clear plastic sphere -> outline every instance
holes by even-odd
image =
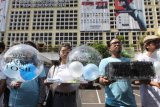
[[[92,81],[97,79],[99,76],[99,70],[98,66],[97,66],[94,64],[87,64],[84,68],[83,75],[84,79],[88,81]]]
[[[85,45],[77,47],[70,52],[67,59],[68,64],[69,64],[74,61],[78,61],[82,63],[84,66],[90,63],[96,64],[98,66],[101,60],[101,58],[102,58],[100,53],[95,49],[89,46],[86,46]]]
[[[83,64],[81,62],[75,61],[73,62],[69,65],[69,69],[72,76],[76,79],[77,77],[77,79],[81,77],[83,72]]]
[[[7,77],[12,78],[19,81],[27,81],[35,79],[38,75],[39,76],[43,69],[43,62],[40,58],[40,54],[39,53],[36,49],[29,45],[21,44],[17,45],[16,45],[8,49],[6,53],[4,55],[1,61],[0,66],[2,66],[2,71]]]

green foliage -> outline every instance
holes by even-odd
[[[141,36],[143,37],[139,36],[138,45],[139,43],[142,53],[144,50],[144,46],[143,39],[147,36]]]
[[[99,52],[102,56],[102,58],[106,58],[106,57],[110,56],[110,55],[106,46],[102,43],[94,42],[96,43],[91,44],[90,46],[94,48],[98,51],[99,51]]]
[[[123,44],[125,40],[124,36],[120,35],[116,36],[116,38],[122,42]]]
[[[55,52],[59,52],[59,46],[55,46],[54,48],[53,46],[53,51]]]
[[[123,50],[121,54],[122,57],[131,58],[133,57],[125,50]]]
[[[121,54],[123,57],[132,58],[135,56],[135,52],[134,47],[130,46],[131,47],[126,47],[122,49],[122,53]]]
[[[108,52],[107,46],[106,46],[102,43],[94,42],[96,43],[91,44],[90,46],[94,48],[98,51],[99,51],[103,58],[109,57],[110,55],[109,50]],[[129,47],[126,49],[121,51],[123,52],[120,54],[124,57],[131,58],[133,57],[132,53],[131,55],[132,51],[135,51],[133,49],[129,49],[133,47]]]

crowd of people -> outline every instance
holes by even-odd
[[[66,43],[62,44],[59,50],[59,62],[51,67],[46,73],[44,69],[37,78],[32,80],[28,82],[15,81],[14,79],[6,77],[1,70],[0,75],[0,107],[77,107],[81,107],[81,100],[79,94],[79,86],[82,84],[62,83],[60,84],[47,82],[47,78],[53,78],[58,75],[59,76],[64,75],[69,78],[70,76],[69,70],[67,66],[67,57],[71,49],[71,45]],[[106,68],[108,63],[113,62],[129,62],[132,60],[121,56],[122,47],[122,43],[118,38],[114,38],[107,43],[108,49],[111,55],[110,57],[102,59],[99,65],[99,73],[100,71],[99,83],[105,87],[105,107],[137,107],[136,103],[135,98],[133,93],[132,84],[140,86],[140,90],[142,107],[160,107],[160,76],[156,75],[154,79],[140,80],[130,81],[132,80],[126,78],[122,79],[112,80],[108,79],[106,75],[108,72]],[[149,61],[153,62],[159,60],[152,54],[160,48],[160,37],[156,36],[146,36],[143,41],[146,50],[141,58],[136,60],[143,61]],[[2,41],[0,44],[0,48],[1,58],[5,49],[5,45]],[[52,96],[51,102],[46,106],[46,103],[44,104],[50,95]],[[28,41],[24,43],[33,46],[31,47],[37,48],[33,42]],[[5,92],[8,88],[9,92]]]

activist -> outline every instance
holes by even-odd
[[[52,96],[53,100],[52,98],[52,104],[49,105],[52,107],[81,107],[81,103],[79,94],[78,90],[79,86],[79,84],[63,83],[59,84],[55,83],[49,83],[49,84],[45,81],[46,84],[49,85],[49,89],[51,90],[53,97]],[[67,57],[70,51],[71,51],[71,47],[70,44],[66,43],[65,43],[61,45],[59,52],[60,60],[59,58],[59,63],[58,65],[54,65],[50,68],[47,78],[54,78],[56,76],[60,76],[58,77],[65,76],[63,79],[67,78],[71,78],[71,75],[67,66]]]
[[[140,83],[140,89],[141,99],[142,107],[159,107],[160,105],[160,75],[156,75],[153,79],[149,80],[145,80],[135,81],[134,84],[139,85]],[[146,36],[143,41],[144,45],[144,46],[146,50],[141,56],[142,57],[138,57],[137,60],[142,61],[150,61],[154,63],[157,61],[158,61],[159,63],[160,59],[158,59],[159,53],[157,55],[157,52],[160,47],[160,37],[153,35],[149,36]],[[159,67],[160,65],[160,64],[158,65]]]
[[[121,56],[122,44],[118,39],[114,38],[108,43],[109,50],[111,54],[111,57],[106,58],[102,59],[99,65],[99,70],[101,74],[99,75],[101,75],[99,79],[100,84],[104,85],[105,87],[105,107],[136,107],[135,96],[134,98],[133,91],[131,85],[131,81],[126,79],[119,79],[115,81],[109,80],[107,78],[105,74],[109,73],[107,72],[109,71],[105,71],[105,67],[106,67],[108,63],[113,62],[129,62],[130,60]]]
[[[9,102],[9,107],[43,107],[43,105],[42,105],[45,98],[45,86],[43,80],[44,82],[45,75],[45,71],[42,71],[40,75],[36,78],[30,81],[25,82],[17,81],[13,79],[9,78],[8,80],[7,78],[7,83],[9,87],[10,91]],[[36,48],[36,46],[33,42],[29,41],[25,42],[25,44],[27,44],[35,48]]]

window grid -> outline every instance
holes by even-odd
[[[57,12],[57,16],[56,20],[57,18],[56,25],[56,29],[77,29],[78,27],[78,11],[76,10],[58,10]]]
[[[54,22],[53,24],[54,11],[52,10],[40,10],[38,11],[34,11],[33,19],[33,23],[32,28],[34,30],[49,30],[53,29],[53,26]]]
[[[144,4],[147,5],[153,5],[153,4],[152,0],[144,0]]]
[[[118,36],[123,36],[124,38],[125,39],[121,42],[123,42],[123,46],[125,47],[129,47],[129,33],[127,32],[107,32],[106,35],[106,45],[107,43],[108,42],[112,39],[117,37]]]
[[[109,0],[109,5],[110,7],[114,6],[114,0]]]
[[[68,3],[66,3],[66,7],[78,7],[78,0],[68,0]]]
[[[110,25],[111,29],[116,29],[116,19],[114,9],[110,9]]]
[[[160,5],[160,1],[159,0],[155,0],[155,4],[158,5]]]
[[[37,19],[34,17],[33,22],[33,26],[35,26],[35,29],[33,30],[43,30],[43,26],[45,31],[46,25],[48,30],[49,29],[53,29],[54,28],[49,28],[48,26],[51,26],[48,24],[49,25],[43,24],[42,18],[47,19],[43,22],[49,21],[55,25],[56,23],[56,29],[60,30],[69,29],[77,29],[78,27],[77,22],[78,24],[78,9],[68,8],[66,9],[73,9],[71,10],[66,10],[65,8],[62,10],[58,10],[59,7],[56,7],[57,12],[57,16],[55,17],[57,22],[52,22],[53,18],[54,17],[50,16],[46,18],[46,13],[47,14],[51,15],[52,13],[50,12],[54,11],[52,12],[56,13],[55,10],[50,11],[51,10],[46,10],[46,8],[43,10],[32,10],[35,16],[36,15]],[[160,9],[158,5],[160,5],[160,4],[159,0],[144,0],[145,6],[145,12],[146,16],[147,28],[155,28],[155,27],[157,23],[159,27],[160,25]],[[26,19],[23,18],[23,16],[19,17],[20,12],[19,9],[12,11],[10,12],[12,12],[11,15],[10,23],[12,24],[9,25],[10,30],[13,30],[22,29],[21,26],[28,26],[29,28],[29,24],[27,21],[31,20],[30,19],[25,16]],[[114,37],[116,28],[115,14],[114,9],[114,0],[109,0],[110,12],[110,19],[111,31],[106,33],[106,38],[109,38],[106,40],[109,40]],[[79,0],[65,0],[70,2],[65,6],[67,7],[78,7],[78,4]],[[12,6],[14,6],[16,8],[22,8],[18,2],[20,1],[18,0],[12,0]],[[58,43],[61,39],[63,40],[62,36],[66,34],[62,33],[58,33],[59,37],[59,39],[54,41],[56,41],[58,45],[60,43]],[[45,14],[45,17],[43,16],[42,15],[40,19],[38,16],[39,13],[37,13],[42,11],[49,11],[49,14],[48,12],[42,14]],[[85,44],[86,42],[86,41],[82,39],[85,39],[85,36],[81,37],[80,38],[80,44]],[[154,31],[149,31],[151,32],[147,32],[144,34],[139,33],[142,35],[148,35],[155,34]],[[156,17],[158,21],[159,22],[155,22],[154,12],[155,5],[156,7],[156,12],[157,16]],[[23,21],[24,20],[27,22],[24,24],[20,23],[19,25],[19,19]],[[139,32],[135,32],[131,34],[134,36],[138,36]],[[102,41],[100,36],[96,36],[97,40]],[[90,32],[89,33],[91,33],[91,36],[88,37],[93,38],[92,33],[95,37],[94,32]],[[27,13],[26,9],[25,12],[20,14],[26,14],[30,15],[30,13]],[[81,36],[86,33],[87,33],[89,32],[79,32],[81,33]],[[132,42],[134,43],[133,44],[137,43],[136,40]],[[41,26],[41,28],[37,29],[38,26]],[[64,42],[68,42],[67,40],[65,41],[64,39]],[[92,40],[91,40],[87,42],[92,42]],[[70,16],[71,14],[71,18],[69,18]],[[101,36],[100,32],[98,32]],[[154,7],[154,8],[152,7],[153,5]],[[34,21],[34,20],[38,20],[36,21]],[[72,37],[71,37],[72,39],[74,38]],[[70,40],[73,41],[75,40]],[[40,8],[42,8],[41,6]],[[36,13],[34,12],[38,12]],[[41,13],[39,14],[41,15]],[[122,32],[121,30],[120,32]],[[143,31],[142,33],[144,33]],[[130,36],[129,34],[128,36]],[[72,11],[74,12],[71,12]],[[75,28],[74,27],[75,25]],[[76,42],[77,44],[77,41]]]
[[[77,33],[75,32],[66,32],[62,33],[56,33],[55,40],[55,42],[56,40],[55,45],[59,45],[63,43],[70,43],[72,47],[78,46],[77,45]]]
[[[78,7],[78,1],[76,0],[67,0],[66,3],[57,3],[59,4],[55,6],[55,4],[53,3],[48,3],[48,6],[43,5],[44,3],[45,5],[45,1],[44,1],[40,3],[38,3],[38,5],[42,5],[44,6],[39,7],[41,6],[35,6],[37,5],[32,3],[34,2],[31,2],[35,0],[30,0],[29,2],[24,0],[12,0],[12,8],[38,8],[53,7],[60,7],[58,8],[65,7]],[[62,6],[60,5],[65,4]],[[54,0],[51,1],[54,2]]]
[[[7,38],[8,44],[7,43],[8,46],[6,47],[10,47],[17,43],[25,43],[23,42],[27,41],[28,37],[28,33],[9,33]]]
[[[80,40],[81,42],[79,43],[83,45],[84,44],[85,44],[97,42],[102,42],[103,40],[102,36],[102,32],[81,32]]]
[[[12,30],[28,30],[29,28],[30,13],[30,11],[12,11],[11,14],[10,22],[10,26],[9,29]]]
[[[132,32],[133,38],[133,43],[132,43],[134,47],[135,51],[141,51],[140,43],[140,39],[141,39],[148,34],[145,32]]]
[[[36,41],[44,43],[45,45],[45,51],[49,51],[50,49],[49,48],[52,44],[52,39],[53,41],[52,36],[53,35],[50,31],[50,33],[32,33],[32,35],[31,40],[36,43],[38,42]]]
[[[147,18],[146,22],[147,28],[155,28],[155,22],[153,13],[154,13],[153,9],[151,8],[146,8],[145,10],[146,20]]]
[[[4,39],[4,33],[1,33],[0,37],[0,41],[3,41]]]
[[[159,27],[160,25],[160,8],[156,8],[156,12],[158,24]],[[160,2],[160,1],[159,0],[159,2]]]

